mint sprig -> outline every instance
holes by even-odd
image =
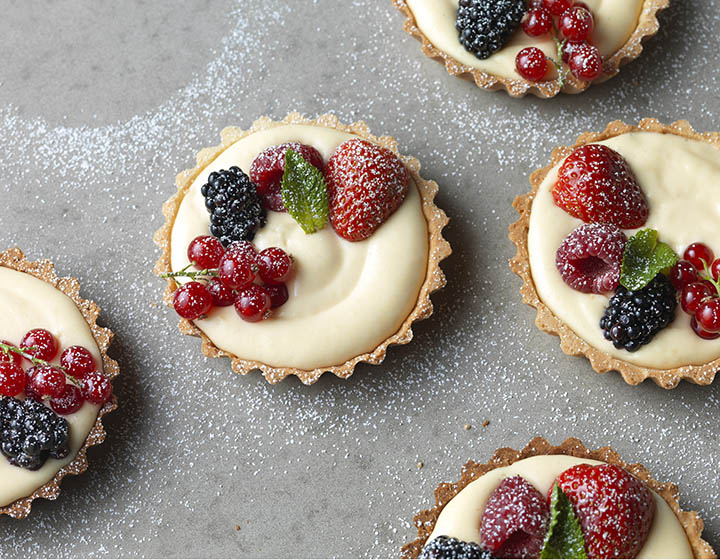
[[[560,488],[556,482],[553,487],[551,498],[550,523],[540,556],[541,559],[586,559],[587,557],[582,529],[567,495]]]
[[[309,163],[300,154],[288,148],[285,155],[285,168],[281,184],[281,191],[282,201],[289,214],[300,226],[306,234],[312,234],[324,228],[327,223],[329,214],[329,202],[326,183],[321,171]]]
[[[678,256],[668,244],[658,241],[658,234],[657,230],[647,228],[637,232],[634,236],[629,239],[626,245],[623,257],[620,283],[629,290],[634,291],[640,290],[650,283],[658,273],[673,266],[678,261]]]

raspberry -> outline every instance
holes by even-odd
[[[519,51],[516,57],[516,69],[522,77],[530,81],[537,82],[542,80],[546,75],[548,67],[548,61],[543,51],[535,47],[528,47]]]
[[[53,411],[58,414],[64,416],[72,414],[78,411],[82,406],[85,400],[80,390],[74,385],[67,383],[63,393],[60,397],[49,400],[49,404]]]
[[[258,275],[263,282],[267,284],[278,284],[286,282],[291,273],[293,263],[291,257],[284,251],[277,247],[271,247],[265,249],[258,254],[256,261],[258,271]]]
[[[173,300],[173,305],[176,312],[182,317],[189,320],[194,320],[205,316],[212,308],[212,297],[203,284],[193,281],[185,284],[176,290]]]
[[[81,346],[70,346],[62,354],[60,360],[60,365],[65,368],[68,373],[77,379],[81,379],[90,373],[96,370],[96,362],[89,350]]]
[[[575,229],[562,243],[556,254],[556,266],[566,284],[574,289],[584,293],[596,293],[600,294],[614,291],[618,286],[621,272],[622,260],[627,239],[625,235],[618,227],[611,224],[584,224]]]
[[[391,151],[362,139],[352,139],[339,146],[330,158],[327,167],[328,188],[330,203],[330,216],[333,227],[340,236],[349,241],[360,241],[367,238],[393,214],[404,200],[409,182],[408,171],[398,157]]]
[[[561,490],[568,496],[583,530],[588,558],[635,558],[645,543],[655,515],[656,505],[651,492],[644,484],[618,466],[605,464],[593,466],[581,464],[562,472],[556,480]]]
[[[252,163],[249,174],[252,181],[256,184],[258,193],[262,199],[265,207],[273,211],[286,212],[281,195],[281,182],[285,168],[285,154],[289,148],[299,154],[309,163],[324,173],[324,162],[320,153],[314,147],[296,142],[290,142],[268,148],[258,155]]]
[[[456,18],[456,28],[459,33],[459,41],[465,49],[472,53],[479,59],[486,59],[506,45],[519,25],[525,13],[526,9],[524,0],[460,0]]]
[[[0,395],[11,397],[13,397],[19,394],[25,389],[26,379],[25,373],[20,366],[13,363],[0,363]]]
[[[485,550],[476,543],[462,541],[458,539],[445,536],[438,536],[425,545],[419,557],[421,559],[490,559],[495,558],[489,551]]]
[[[629,166],[622,156],[607,146],[596,144],[589,144],[578,148],[568,157],[559,169],[557,182],[553,187],[552,192],[555,203],[571,215],[585,222],[602,222],[614,224],[623,229],[631,229],[638,228],[645,224],[649,213],[648,204]]]
[[[101,373],[97,372],[93,372],[87,376],[82,381],[82,386],[81,390],[83,398],[95,404],[101,405],[110,400],[112,393],[112,384],[108,377]]]
[[[66,382],[66,378],[64,372],[57,368],[52,366],[40,366],[35,369],[31,378],[30,383],[33,393],[41,397],[59,398],[64,393]]]
[[[235,303],[235,308],[239,316],[243,319],[249,322],[257,322],[265,318],[271,307],[271,299],[265,288],[256,284],[253,284],[239,291]]]
[[[0,364],[5,363],[12,363],[21,367],[23,358],[20,354],[11,351],[5,352],[0,347]],[[11,346],[16,346],[8,341],[0,340],[0,342],[6,345]]]
[[[491,495],[481,518],[481,544],[499,558],[538,558],[548,529],[549,521],[549,509],[545,499],[537,489],[519,475],[504,479]]]
[[[20,346],[26,353],[45,361],[51,361],[57,355],[58,347],[55,337],[48,331],[44,329],[33,329],[26,334],[21,341]]]
[[[221,242],[216,238],[212,236],[198,236],[190,242],[187,251],[187,255],[190,262],[194,263],[195,266],[201,270],[217,268],[219,262],[225,251],[222,246]]]

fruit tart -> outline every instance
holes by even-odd
[[[720,133],[696,133],[685,120],[666,126],[651,118],[632,126],[613,121],[604,132],[581,134],[575,146],[555,149],[550,165],[531,174],[532,191],[513,202],[522,217],[510,227],[510,237],[519,249],[510,266],[523,279],[522,300],[537,309],[536,323],[541,329],[560,337],[563,351],[571,355],[586,355],[596,372],[619,371],[627,383],[635,385],[649,378],[664,388],[675,388],[682,378],[704,386],[711,383],[720,366],[720,261],[713,256],[720,248],[720,207],[713,203],[715,185],[720,184]]]
[[[570,438],[557,447],[542,438],[535,438],[521,451],[505,448],[498,449],[487,464],[470,461],[465,464],[459,482],[440,484],[435,492],[436,503],[432,509],[423,511],[415,516],[414,523],[418,530],[418,538],[403,547],[401,556],[410,558],[716,558],[711,546],[701,538],[703,523],[696,512],[682,512],[678,500],[678,489],[675,484],[657,482],[641,464],[627,464],[609,447],[593,450],[587,449],[578,439]]]
[[[440,233],[449,220],[433,203],[438,184],[420,177],[418,160],[398,154],[395,139],[373,136],[363,122],[345,126],[329,114],[311,121],[294,112],[279,123],[263,117],[248,130],[225,128],[220,145],[200,151],[195,168],[177,175],[178,192],[163,206],[167,222],[154,236],[164,253],[156,265],[156,274],[168,279],[166,301],[180,316],[180,332],[202,337],[202,350],[208,357],[230,356],[234,371],[244,374],[258,368],[272,384],[294,374],[306,385],[315,382],[326,370],[346,379],[360,361],[378,364],[384,359],[388,345],[408,343],[412,337],[411,324],[432,314],[431,293],[446,284],[439,262],[450,254],[450,247]]]
[[[102,417],[117,407],[110,380],[118,374],[118,365],[106,353],[113,336],[111,331],[95,324],[100,311],[96,303],[80,298],[78,280],[57,277],[49,261],[29,262],[18,248],[0,252],[0,298],[3,310],[3,320],[0,324],[0,513],[18,518],[27,517],[35,498],[56,499],[60,492],[60,482],[68,474],[80,474],[88,468],[87,449],[105,439]]]
[[[405,30],[422,43],[422,51],[429,57],[444,64],[449,74],[473,80],[481,88],[492,90],[505,89],[511,96],[520,97],[529,93],[545,99],[561,93],[581,93],[593,83],[605,81],[618,73],[620,67],[638,57],[643,49],[642,42],[659,31],[657,13],[669,5],[669,0],[453,0],[393,0],[394,5],[406,16]]]

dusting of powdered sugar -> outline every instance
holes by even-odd
[[[133,67],[149,69],[168,80],[136,80],[125,94],[117,92],[123,81],[91,83],[70,59],[51,81],[32,69],[64,46],[56,35],[20,52],[0,37],[4,51],[27,57],[28,65],[10,64],[0,74],[0,132],[4,246],[20,245],[32,257],[53,259],[60,274],[79,277],[83,294],[103,306],[101,321],[117,333],[110,353],[120,361],[119,410],[107,418],[108,440],[90,451],[90,470],[65,482],[58,502],[37,501],[27,520],[0,519],[0,556],[115,556],[388,557],[413,538],[412,515],[431,504],[438,482],[458,480],[463,462],[488,459],[499,446],[521,447],[538,434],[556,443],[575,435],[590,447],[611,445],[629,462],[643,462],[659,480],[679,483],[683,507],[700,511],[710,543],[720,546],[720,475],[717,471],[720,389],[683,384],[669,393],[648,382],[633,389],[616,374],[596,375],[585,359],[564,356],[555,337],[537,331],[533,312],[520,301],[520,282],[506,266],[515,249],[507,238],[507,226],[517,218],[511,201],[529,189],[528,173],[548,162],[553,147],[572,143],[579,132],[602,129],[609,120],[654,116],[665,122],[686,117],[698,129],[720,129],[717,62],[719,1],[675,2],[661,17],[663,27],[641,58],[615,78],[579,96],[540,101],[481,91],[420,54],[419,44],[402,31],[402,18],[388,1],[206,0],[207,11],[173,19],[142,2],[128,2],[113,18],[118,37],[103,45],[104,27],[90,20],[83,29],[113,57],[113,68],[130,83]],[[444,264],[449,286],[434,297],[435,315],[416,326],[412,343],[392,349],[381,366],[360,366],[348,382],[326,376],[309,388],[292,378],[271,387],[257,374],[238,378],[226,361],[203,358],[198,340],[178,334],[175,314],[160,304],[164,284],[151,274],[158,253],[151,236],[162,224],[161,205],[172,193],[174,174],[191,166],[197,149],[219,143],[218,132],[227,125],[249,126],[259,115],[281,118],[294,109],[312,116],[334,111],[344,122],[365,119],[374,133],[396,136],[402,152],[419,157],[423,175],[440,183],[438,203],[453,218],[445,233],[455,252]],[[162,28],[173,25],[158,36],[159,57],[130,32],[139,25]],[[68,1],[52,23],[57,29],[87,15],[82,3]],[[15,26],[31,25],[20,16],[29,8],[21,3],[9,8]],[[186,7],[158,0],[157,5],[182,12]]]

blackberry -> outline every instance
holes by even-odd
[[[0,452],[8,458],[10,464],[30,470],[39,470],[48,458],[59,459],[65,458],[69,453],[69,425],[67,421],[55,414],[52,410],[41,403],[29,398],[24,401],[12,398],[1,398],[0,403]]]
[[[233,242],[244,240],[251,241],[258,229],[266,224],[266,211],[257,192],[257,187],[240,168],[234,166],[226,170],[210,173],[206,184],[201,187],[201,192],[205,199],[205,205],[211,216],[210,233],[215,237],[219,239],[223,247],[227,248]]]
[[[456,28],[459,33],[459,40],[463,47],[480,59],[486,59],[507,44],[513,34],[518,28],[527,9],[524,0],[460,0],[456,20]]]
[[[612,342],[616,348],[633,352],[651,341],[654,336],[673,321],[677,304],[675,290],[667,277],[660,273],[646,286],[640,290],[632,291],[620,286],[610,301],[600,322],[600,326],[606,339]]]
[[[455,538],[444,536],[438,536],[425,546],[419,558],[424,559],[491,559],[495,557],[492,554],[474,542],[469,543]]]

